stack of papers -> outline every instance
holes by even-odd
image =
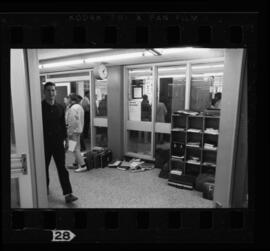
[[[185,128],[173,128],[172,131],[185,131]]]
[[[155,165],[152,163],[142,163],[140,166],[146,170],[150,170],[155,168]]]
[[[194,147],[200,147],[200,142],[189,142],[188,141],[187,146]]]
[[[120,170],[125,170],[125,171],[130,169],[130,163],[126,161],[122,161],[121,165],[116,168]]]
[[[196,160],[188,160],[187,163],[193,164],[200,165],[200,162]]]
[[[199,114],[199,112],[190,111],[186,110],[178,110],[176,113],[182,114],[195,116]]]
[[[180,156],[172,155],[173,158],[182,159],[184,158],[184,154],[183,156]]]
[[[178,170],[172,170],[171,169],[170,174],[179,175],[179,176],[182,175],[182,171]]]
[[[108,164],[108,167],[117,167],[123,162],[121,161],[117,160],[119,161],[115,161],[112,163]]]
[[[131,170],[138,168],[136,167],[139,166],[145,162],[143,161],[135,161],[131,162],[130,166]]]
[[[191,132],[200,133],[202,131],[199,129],[195,129],[191,128],[186,131]]]
[[[214,144],[205,143],[204,146],[205,150],[206,149],[216,150],[218,148],[213,145]]]
[[[210,134],[217,134],[220,132],[216,129],[210,128],[206,128],[204,132]]]
[[[203,165],[216,166],[216,164],[211,162],[203,162]]]
[[[152,163],[147,163],[143,161],[139,160],[141,159],[134,159],[136,158],[132,159],[128,162],[129,161],[122,161],[122,164],[121,161],[117,161],[111,164],[112,165],[114,166],[119,164],[119,162],[121,163],[118,167],[117,165],[117,169],[127,171],[127,170],[131,170],[131,172],[139,172],[153,169],[156,166]]]
[[[141,172],[147,170],[144,168],[140,166],[142,165],[139,165],[134,168],[130,170],[132,171],[130,172]]]

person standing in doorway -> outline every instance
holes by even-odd
[[[59,104],[55,102],[56,95],[56,91],[55,84],[51,82],[47,82],[44,86],[44,90],[45,98],[42,102],[43,129],[44,133],[44,141],[46,172],[46,179],[47,183],[48,193],[49,195],[49,167],[52,155],[53,156],[56,166],[60,182],[65,198],[65,202],[69,203],[77,200],[78,198],[72,194],[72,189],[69,177],[69,174],[65,167],[65,152],[68,148],[68,142],[66,126],[65,121],[65,111],[63,107]],[[65,141],[65,147],[63,146]]]
[[[141,103],[141,121],[151,121],[151,105],[149,103],[148,97],[147,95],[143,95],[143,99]]]
[[[67,130],[69,139],[75,141],[76,143],[75,150],[74,148],[73,154],[74,152],[76,170],[73,171],[78,172],[82,172],[87,171],[87,167],[85,162],[81,154],[80,147],[80,136],[83,131],[84,121],[84,111],[82,107],[79,103],[80,101],[75,93],[73,93],[69,95],[69,100],[70,106],[67,113],[67,120],[66,122],[67,126]]]
[[[149,103],[148,97],[147,95],[143,95],[143,100],[141,102],[141,121],[151,121],[151,105]],[[149,142],[150,133],[148,132],[142,132],[144,136],[144,143],[146,144],[150,143]]]
[[[84,140],[89,138],[89,134],[90,118],[90,104],[89,95],[89,91],[86,91],[85,94],[84,98],[81,100],[81,104],[83,108],[84,112],[84,122],[83,133],[81,135],[81,150],[84,151],[86,150],[85,142],[86,141]]]
[[[102,95],[102,100],[100,101],[98,109],[99,115],[100,116],[107,116],[107,95],[105,94]]]

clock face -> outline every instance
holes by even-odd
[[[101,66],[100,64],[99,70],[99,74],[102,79],[106,79],[108,74],[108,72],[106,66],[102,64]]]
[[[94,70],[94,72],[96,79],[100,79],[102,80],[107,78],[108,74],[107,68],[104,64],[100,64],[96,66]]]

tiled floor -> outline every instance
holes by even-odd
[[[202,193],[195,191],[183,190],[167,185],[167,180],[158,177],[160,169],[154,169],[149,171],[134,173],[106,167],[106,168],[93,169],[87,172],[81,173],[75,173],[71,170],[69,170],[71,182],[74,194],[79,197],[79,200],[69,206],[65,204],[58,178],[56,168],[52,160],[50,168],[50,195],[48,196],[49,208],[64,208],[68,207],[75,208],[209,208],[213,207],[213,202],[202,198]],[[73,156],[69,153],[67,156],[67,164],[73,163]]]

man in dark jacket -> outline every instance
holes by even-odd
[[[143,95],[143,99],[141,103],[141,121],[151,121],[151,105],[149,104],[148,97],[147,95]]]
[[[49,191],[49,166],[52,155],[56,165],[59,178],[60,182],[65,198],[66,203],[72,202],[78,199],[77,197],[73,195],[68,172],[65,167],[65,151],[68,147],[68,140],[65,121],[65,112],[63,107],[55,102],[56,93],[55,84],[51,82],[47,82],[44,86],[44,90],[45,98],[42,102],[42,112],[43,120],[44,140],[45,158],[46,166],[46,175],[48,191]],[[64,145],[64,140],[65,142],[65,148]]]

